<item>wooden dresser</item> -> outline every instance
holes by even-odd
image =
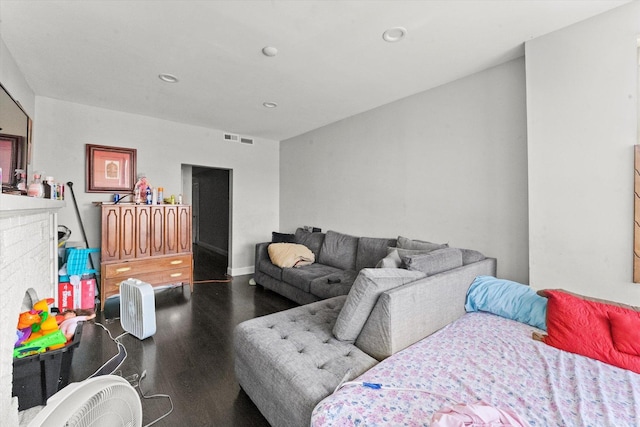
[[[142,205],[126,204],[118,205],[102,205],[101,286],[101,305],[103,309],[106,298],[119,293],[119,286],[122,281],[132,277],[156,286],[171,284],[189,284],[193,292],[192,218],[191,205]]]

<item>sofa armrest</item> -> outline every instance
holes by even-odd
[[[465,314],[464,305],[468,288],[478,275],[496,275],[496,258],[486,258],[486,259],[451,270],[427,277],[382,293],[356,341],[356,346],[376,359],[381,360],[403,349],[440,329]]]
[[[263,242],[261,243],[257,243],[255,247],[255,258],[254,271],[258,274],[260,262],[265,259],[270,260],[268,252],[268,247],[272,242]]]

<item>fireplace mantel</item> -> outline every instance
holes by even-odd
[[[25,211],[44,210],[55,210],[66,206],[66,201],[54,200],[16,195],[4,194],[0,194],[0,216],[4,217],[11,216],[15,216]]]

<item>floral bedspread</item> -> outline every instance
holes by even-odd
[[[313,411],[311,425],[316,427],[333,426],[429,426],[433,414],[440,409],[458,403],[484,403],[503,409],[512,409],[532,426],[616,426],[640,426],[640,375],[589,358],[555,349],[531,338],[534,327],[486,313],[468,313],[458,320],[429,337],[387,359],[320,402]]]

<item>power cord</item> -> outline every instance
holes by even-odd
[[[166,394],[145,395],[142,389],[142,381],[146,376],[146,370],[144,370],[141,375],[138,382],[138,387],[140,394],[144,399],[163,398],[168,398],[171,406],[170,410],[166,413],[160,417],[150,423],[145,425],[144,427],[148,427],[154,424],[168,416],[172,412],[174,408],[172,400],[170,396]]]
[[[112,374],[118,370],[127,357],[126,347],[120,341],[121,338],[129,334],[129,332],[124,332],[116,337],[114,338],[109,329],[99,322],[95,322],[95,324],[103,328],[107,333],[111,340],[115,342],[118,348],[118,354],[115,355],[94,372],[89,378],[101,375],[107,375]],[[134,374],[126,378],[130,384],[135,387],[138,387],[141,397],[145,399],[164,398],[168,398],[171,406],[168,412],[158,418],[150,423],[145,425],[144,427],[148,427],[167,417],[173,411],[174,407],[171,397],[166,394],[145,395],[142,389],[142,381],[146,376],[146,370],[144,370],[138,380],[138,375]],[[109,365],[114,363],[118,363],[112,369]]]
[[[113,374],[122,364],[127,357],[127,353],[126,348],[119,340],[126,335],[130,333],[128,332],[124,333],[115,338],[114,338],[109,330],[102,324],[98,322],[94,324],[99,326],[105,330],[112,341],[116,343],[118,349],[118,353],[111,358],[106,362],[91,375],[87,378],[92,378],[96,376]],[[112,369],[109,365],[115,362],[117,363]]]

